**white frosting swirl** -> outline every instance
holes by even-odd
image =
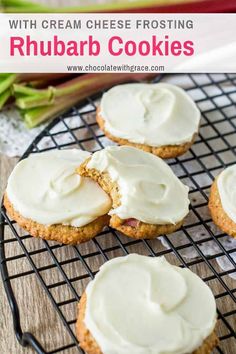
[[[223,171],[220,174],[217,179],[217,185],[222,205],[223,208],[226,213],[231,220],[235,223],[236,223],[236,164],[227,168]]]
[[[216,305],[214,297],[209,287],[196,275],[189,270],[177,267],[168,263],[164,257],[154,258],[132,254],[127,256],[113,259],[103,265],[94,280],[90,282],[86,290],[87,301],[84,322],[100,347],[103,354],[182,354],[191,353],[202,345],[203,341],[213,332],[216,322]]]
[[[191,141],[194,134],[198,131],[201,114],[199,110],[194,102],[184,90],[174,85],[162,83],[156,84],[128,84],[115,86],[103,95],[101,102],[101,115],[105,121],[105,129],[114,136],[129,140],[130,142],[144,144],[151,146],[158,147],[166,145],[179,145]]]
[[[112,181],[118,183],[120,198],[120,205],[109,212],[110,215],[115,214],[122,219],[134,218],[147,223],[158,224],[174,224],[180,221],[187,215],[189,203],[188,194],[188,187],[183,184],[174,174],[169,166],[161,159],[152,154],[132,147],[122,146],[112,146],[96,152],[92,156],[88,164],[88,168],[94,168],[101,172],[108,172]]]
[[[91,155],[87,152],[75,148],[70,150],[57,150],[30,155],[29,157],[21,161],[16,165],[9,178],[6,193],[15,210],[25,217],[44,225],[60,224],[71,225],[77,227],[83,226],[91,222],[100,216],[105,214],[110,210],[111,204],[110,198],[107,195],[95,182],[87,178],[80,177],[75,171],[78,166],[87,158]]]

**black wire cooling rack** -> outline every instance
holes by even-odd
[[[236,276],[236,245],[229,237],[222,233],[213,225],[207,209],[209,188],[215,176],[224,168],[236,162],[236,75],[216,74],[202,74],[200,75],[176,75],[158,76],[154,82],[162,80],[173,82],[183,86],[196,101],[202,113],[202,119],[199,137],[189,152],[179,158],[167,160],[175,172],[190,188],[191,207],[189,216],[181,230],[168,236],[163,235],[162,240],[134,240],[108,228],[94,239],[86,244],[75,246],[66,246],[33,238],[18,227],[7,215],[3,206],[1,213],[0,240],[1,271],[5,289],[12,313],[15,335],[22,346],[30,345],[38,353],[83,353],[76,339],[75,328],[77,303],[86,285],[94,276],[102,263],[113,257],[135,252],[153,256],[165,255],[172,263],[189,268],[198,274],[211,288],[216,298],[219,318],[217,332],[220,338],[220,344],[214,353],[236,354],[236,281],[232,276]],[[52,121],[33,142],[24,154],[23,159],[32,153],[56,148],[61,149],[74,147],[94,151],[102,148],[109,143],[96,124],[95,115],[96,107],[101,94],[89,99]],[[22,330],[27,327],[27,323],[22,322],[22,312],[26,311],[18,302],[19,285],[14,288],[14,282],[20,279],[20,286],[24,288],[24,280],[35,276],[45,297],[54,316],[51,323],[42,323],[41,329],[35,328],[29,332]],[[55,346],[53,339],[59,327],[53,325],[54,320],[61,324],[60,334],[61,342]],[[19,252],[10,252],[19,245]],[[193,253],[191,258],[187,257],[189,252]],[[32,297],[32,293],[25,295]],[[35,313],[42,310],[35,309]]]

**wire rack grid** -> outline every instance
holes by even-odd
[[[186,89],[195,100],[202,113],[201,126],[199,136],[190,151],[181,157],[167,161],[179,178],[190,187],[190,197],[191,201],[190,214],[181,230],[168,236],[164,235],[161,240],[135,240],[128,238],[112,229],[108,228],[90,242],[76,246],[66,246],[33,238],[18,227],[14,221],[10,220],[3,206],[1,212],[0,243],[1,272],[6,292],[12,313],[15,333],[21,345],[25,346],[30,345],[38,353],[83,353],[75,337],[75,328],[77,304],[87,283],[92,279],[102,264],[111,258],[133,252],[154,256],[164,255],[170,262],[183,267],[188,267],[199,275],[211,288],[216,298],[219,318],[217,332],[220,338],[220,344],[214,353],[229,354],[236,353],[236,264],[236,243],[214,226],[207,210],[209,188],[215,176],[224,168],[234,163],[236,159],[236,75],[216,74],[156,76],[155,82],[162,80],[178,84]],[[95,119],[95,112],[102,92],[96,96],[88,98],[81,104],[52,121],[34,141],[22,157],[26,158],[29,154],[57,148],[61,149],[74,147],[94,151],[102,148],[110,143],[99,129]],[[42,291],[42,301],[48,301],[48,312],[52,311],[53,321],[59,321],[57,326],[46,323],[43,336],[37,328],[29,332],[22,331],[28,324],[22,321],[24,311],[18,301],[19,284],[15,286],[15,282],[19,279],[21,288],[28,278],[36,281]],[[56,345],[51,339],[57,331],[62,331]]]

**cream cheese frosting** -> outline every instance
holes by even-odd
[[[164,257],[154,258],[132,254],[127,256],[112,259],[103,265],[93,281],[88,284],[86,291],[86,307],[84,323],[98,344],[103,354],[182,354],[191,353],[202,345],[203,341],[212,333],[216,324],[216,305],[214,297],[209,287],[196,275],[188,269],[174,266],[168,263]]]
[[[183,89],[174,85],[166,83],[159,83],[155,84],[128,84],[115,86],[103,95],[101,102],[101,115],[105,122],[105,129],[111,134],[116,137],[126,139],[134,143],[138,143],[156,147],[168,145],[180,145],[191,141],[194,134],[198,131],[201,114],[195,103]]]
[[[153,224],[174,224],[182,220],[187,215],[189,204],[188,193],[189,189],[176,177],[169,166],[161,159],[154,155],[132,147],[122,146],[111,146],[102,150],[95,152],[88,163],[88,168],[93,168],[101,172],[107,172],[113,182],[118,183],[120,198],[120,205],[108,213],[117,215],[122,219],[134,218],[143,222]]]
[[[223,208],[226,213],[231,220],[236,223],[236,163],[235,165],[228,167],[223,171],[220,174],[217,179],[217,185],[222,205]]]
[[[110,210],[111,204],[110,198],[94,181],[80,176],[75,172],[76,168],[90,156],[90,153],[76,149],[68,150],[57,150],[29,155],[29,157],[20,161],[13,170],[9,178],[6,193],[15,210],[19,212],[23,217],[28,218],[41,224],[46,225],[61,224],[79,227],[83,226],[91,222],[100,216],[106,214]]]

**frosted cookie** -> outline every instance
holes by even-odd
[[[156,354],[184,354],[188,353],[201,354],[210,354],[219,341],[214,331],[217,320],[216,305],[214,297],[209,287],[196,275],[188,269],[174,266],[168,263],[164,257],[154,258],[132,254],[127,256],[115,258],[105,263],[92,281],[88,285],[85,292],[80,301],[76,330],[80,345],[88,354],[145,354],[149,353]]]
[[[105,192],[109,194],[112,200],[112,208],[109,213],[111,217],[110,222],[110,226],[122,232],[128,236],[136,238],[150,238],[175,231],[181,226],[185,217],[188,213],[189,202],[188,195],[188,187],[183,184],[174,174],[169,166],[160,158],[151,154],[135,148],[126,146],[120,147],[116,146],[112,146],[96,152],[78,168],[78,173],[85,177],[89,177],[98,182]]]
[[[110,197],[100,188],[98,184],[90,179],[80,177],[75,171],[77,166],[90,156],[89,153],[81,150],[73,149],[71,150],[58,150],[37,154],[33,154],[18,163],[12,172],[9,178],[4,199],[4,205],[9,215],[13,219],[33,236],[56,241],[67,244],[74,244],[84,242],[90,239],[100,232],[109,222],[109,217],[106,213],[110,210],[111,204]]]
[[[212,185],[210,193],[209,202],[209,207],[213,221],[222,231],[233,237],[236,237],[236,164],[225,169],[215,180]]]
[[[187,151],[194,142],[194,138],[198,131],[201,114],[195,103],[183,89],[171,84],[163,83],[155,84],[127,84],[115,86],[103,95],[100,106],[97,111],[97,122],[107,137],[121,145],[130,145],[152,153],[162,158],[172,158],[181,155]]]

